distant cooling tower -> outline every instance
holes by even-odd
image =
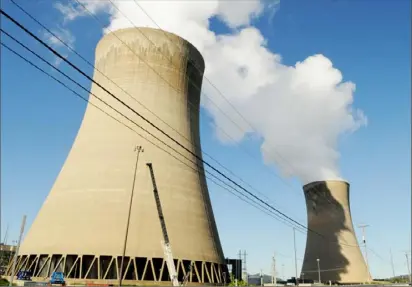
[[[90,91],[184,154],[188,159],[181,158],[184,164],[137,135],[91,105],[93,103],[176,156],[176,153],[138,128],[91,96],[80,128],[71,150],[53,187],[31,227],[20,249],[17,270],[31,270],[36,278],[49,277],[53,271],[63,271],[70,282],[96,282],[117,283],[126,232],[129,204],[132,188],[134,192],[123,272],[124,283],[161,284],[169,286],[170,282],[161,242],[163,238],[149,170],[145,163],[152,163],[179,280],[183,279],[190,264],[194,263],[188,282],[203,284],[217,284],[223,282],[225,263],[209,196],[202,162],[163,135],[115,100],[94,83]],[[134,109],[149,119],[200,157],[199,118],[200,90],[204,68],[204,61],[198,50],[188,42],[176,35],[149,28],[129,28],[107,34],[96,47],[95,67],[181,134],[180,135],[141,106],[99,72],[94,72],[94,79]],[[139,157],[135,183],[136,146],[142,146],[144,150]],[[169,84],[160,78],[147,64],[157,71]],[[120,42],[117,37],[127,44]]]
[[[307,237],[306,248],[301,277],[318,281],[319,277],[322,282],[333,281],[331,282],[354,283],[368,282],[370,278],[368,270],[357,242],[353,227],[350,210],[349,199],[349,183],[341,181],[322,181],[307,184],[303,187],[306,199],[308,222],[308,228],[314,232],[308,232]]]

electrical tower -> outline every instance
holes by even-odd
[[[247,269],[246,260],[247,254],[245,249],[243,252],[242,272],[242,279],[248,286],[248,276]]]
[[[275,253],[272,258],[272,283],[275,287],[277,284],[277,277],[276,268],[276,264]]]

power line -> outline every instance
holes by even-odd
[[[129,106],[105,88],[100,84],[91,78],[76,66],[72,63],[62,56],[52,48],[22,25],[6,13],[0,8],[1,13],[7,17],[11,21],[28,34],[39,42],[54,54],[73,68],[81,74],[90,80],[119,102],[152,126],[183,149],[187,151],[214,171],[239,188],[245,192],[260,203],[279,215],[299,226],[324,238],[325,237],[321,234],[308,228],[272,206],[261,199],[233,180],[213,166],[201,158],[196,154],[189,150],[179,142],[154,124],[143,116],[134,110]],[[177,152],[177,151],[156,137],[148,131],[142,128],[146,132],[154,137],[170,148]]]
[[[326,269],[312,270],[306,271],[308,270],[302,270],[302,272],[307,273],[311,273],[326,272],[330,271],[345,270],[346,268],[347,267],[342,267],[340,268],[336,268]]]
[[[140,134],[129,126],[128,126],[100,108],[96,105],[92,103],[62,82],[25,58],[3,43],[1,45],[28,63],[60,84],[80,98],[89,103],[93,106],[101,111],[105,114],[134,132],[139,136],[153,145],[167,153],[174,158],[185,165],[192,169],[196,174],[198,171],[181,160],[172,154],[161,147]],[[221,185],[212,178],[206,174],[206,177],[210,180],[216,185],[224,189],[241,200],[249,204],[270,216],[281,221],[285,224],[290,225],[291,223],[286,221],[282,218],[253,201],[246,197],[244,198],[238,195],[240,194],[243,195],[234,189],[238,194],[237,194],[231,190],[226,186]],[[203,183],[201,187],[204,187]],[[127,118],[126,116],[122,115],[123,116]]]
[[[13,0],[10,1],[19,8],[23,12],[47,31],[51,34],[70,50],[72,51],[101,74],[107,79],[109,80],[118,87],[125,93],[134,100],[156,117],[172,129],[181,135],[180,133],[160,118],[135,98],[133,97],[99,70],[67,44],[56,35],[47,28],[20,6]],[[206,153],[207,152],[201,151],[206,155],[231,174],[237,178],[256,192],[262,195],[268,199],[268,197],[262,193],[238,176],[215,159]],[[173,86],[169,83],[159,74],[146,62],[138,55],[123,41],[112,31],[113,34],[137,56],[141,60],[151,69],[157,73],[159,77],[160,77],[173,88]],[[82,6],[97,22],[101,23],[97,17],[92,13],[81,3],[76,0],[78,4]],[[153,44],[154,44],[139,28],[135,26],[143,36],[147,39]],[[128,18],[110,1],[115,8],[127,18],[133,26],[135,24]],[[160,28],[141,6],[136,3],[151,19],[156,25]],[[276,174],[275,175],[279,178],[285,183],[290,186],[289,184]],[[192,82],[197,89],[201,92],[199,87],[194,83]],[[185,76],[190,82],[192,79],[186,76]],[[223,129],[221,129],[226,135],[230,137]],[[194,65],[196,69],[200,72],[197,66],[198,65]],[[324,196],[328,202],[331,203],[329,199]],[[170,39],[168,35],[162,30],[165,35]],[[190,142],[187,138],[182,135],[188,142]],[[189,99],[189,104],[193,105]],[[247,154],[252,157],[248,152],[246,151]],[[190,61],[192,59],[187,59]],[[196,144],[190,143],[194,145]],[[189,115],[192,116],[192,114]]]
[[[74,53],[89,65],[117,87],[123,92],[136,102],[142,107],[174,131],[181,136],[192,145],[201,149],[202,152],[204,154],[232,175],[241,181],[252,189],[259,194],[270,200],[268,196],[267,196],[245,181],[239,176],[234,173],[229,169],[222,164],[217,160],[200,148],[200,145],[192,142],[184,135],[174,128],[169,124],[158,116],[137,99],[131,95],[101,71],[89,61],[82,56],[78,52],[65,42],[57,35],[54,33],[13,0],[10,0],[13,4],[34,21],[54,37],[67,48]],[[232,138],[225,130],[217,126],[227,137]],[[190,105],[196,109],[198,108],[189,100],[188,101]],[[142,60],[140,56],[136,54],[140,60]],[[243,150],[247,153],[252,157],[246,150]],[[190,117],[192,118],[192,113],[190,113]],[[144,63],[149,66],[153,70],[146,62]],[[193,79],[187,78],[191,81]],[[274,204],[273,202],[270,203]]]
[[[20,24],[13,19],[3,11],[1,9],[1,13],[5,15],[8,18],[14,23],[25,31],[60,58],[74,68],[80,73],[86,77],[91,80],[108,93],[120,102],[153,126],[179,145],[186,150],[188,150],[178,142],[172,138],[166,133],[162,130],[157,127],[128,106],[111,93],[109,92],[103,87],[92,79],[82,71],[70,62],[63,57],[57,52],[46,44],[36,36],[29,31]],[[215,168],[203,160],[201,158],[200,160],[228,180],[240,188],[245,191],[255,199],[262,203],[277,213],[296,224],[305,229],[309,230],[309,229],[280,211],[273,207],[268,204],[232,180]],[[321,236],[323,236],[315,231],[311,231]],[[153,136],[151,133],[146,130],[145,131]],[[199,159],[197,155],[193,155],[196,157]],[[192,155],[194,154],[190,151],[189,151]],[[167,147],[171,148],[170,146]]]
[[[282,218],[277,214],[261,205],[260,203],[254,201],[249,197],[245,195],[223,181],[215,175],[206,170],[205,169],[206,177],[218,186],[224,189],[243,201],[250,204],[261,211],[274,218],[279,220],[283,223],[291,226],[291,223]],[[114,117],[101,109],[76,92],[65,84],[53,76],[46,72],[30,61],[23,57],[12,49],[3,43],[1,45],[18,56],[37,69],[50,77],[59,83],[82,99],[89,103],[100,110],[104,113],[123,125],[130,129],[141,137],[165,152],[172,156],[180,162],[192,169],[197,173],[198,171],[176,157],[137,132]],[[62,71],[58,69],[36,53],[20,42],[4,30],[0,29],[0,31],[5,34],[34,55],[41,60],[64,76],[74,83],[78,86],[85,91],[89,93],[89,91]],[[137,126],[145,131],[144,129],[128,117],[121,113],[91,92],[90,94],[128,120],[132,122]],[[186,159],[193,163],[197,164],[186,157],[179,152],[172,148],[168,145],[155,137],[156,139],[172,149]],[[211,176],[213,177],[227,186],[224,186],[218,183],[213,179],[210,176]],[[239,194],[243,196],[244,198],[240,197]],[[300,232],[302,232],[302,228],[300,228]],[[236,193],[232,192],[233,189]],[[202,185],[203,189],[205,187]],[[228,189],[231,188],[232,190]]]
[[[90,80],[124,106],[129,110],[135,114],[146,122],[155,129],[161,133],[181,148],[186,151],[214,171],[234,185],[242,190],[264,205],[290,221],[307,230],[309,230],[307,227],[272,206],[230,178],[222,172],[190,150],[183,145],[163,130],[158,127],[144,116],[137,112],[123,101],[109,91],[99,83],[93,79],[85,73],[79,68],[57,52],[43,41],[5,12],[0,8],[1,15],[2,14],[16,25],[35,39],[53,53],[85,77]],[[325,237],[319,233],[315,231],[310,230],[320,236]],[[151,132],[144,129],[149,134],[156,138]],[[162,143],[166,145],[166,143]]]
[[[393,267],[391,263],[386,260],[388,259],[385,259],[372,249],[369,247],[367,249],[378,258],[382,261],[389,265],[391,265]]]

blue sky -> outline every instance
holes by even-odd
[[[253,23],[267,39],[269,49],[282,55],[283,63],[293,65],[311,55],[320,53],[328,57],[343,74],[344,79],[356,82],[354,106],[363,110],[368,118],[368,125],[340,141],[342,175],[351,183],[351,207],[354,224],[366,223],[370,225],[367,231],[368,245],[378,256],[370,250],[368,258],[373,277],[383,277],[392,275],[388,249],[392,249],[396,274],[407,273],[404,250],[410,249],[411,243],[410,92],[410,0],[373,0],[300,1],[290,0],[281,2],[280,8],[271,20],[266,14]],[[3,238],[7,224],[9,228],[8,242],[17,239],[22,214],[28,215],[27,229],[34,219],[58,174],[70,149],[80,124],[86,104],[76,98],[68,91],[2,48],[1,61],[1,192],[1,233]],[[257,272],[261,269],[270,273],[271,253],[276,252],[279,271],[288,277],[294,275],[293,248],[293,234],[292,229],[237,199],[213,184],[208,183],[225,257],[235,257],[239,249],[247,250],[249,272]],[[306,223],[306,210],[302,191],[297,181],[282,179],[262,163],[257,142],[246,141],[236,146],[224,146],[218,142],[211,127],[211,119],[206,111],[201,112],[201,137],[203,149],[271,199],[281,210],[302,223]],[[77,39],[75,49],[90,61],[94,60],[94,48],[101,36],[101,27],[91,19],[83,18],[67,25]],[[18,2],[50,29],[62,22],[61,16],[48,1],[40,1],[37,5],[28,0]],[[52,56],[6,20],[2,19],[2,28],[14,35],[51,61]],[[2,8],[38,35],[42,35],[41,29],[7,0],[2,2]],[[303,258],[306,236],[297,232],[298,258]],[[226,32],[228,28],[216,19],[211,24],[216,33]],[[70,54],[68,58],[92,75],[92,69]],[[2,41],[22,51],[2,35]],[[255,155],[253,159],[244,153],[244,148]],[[79,81],[90,87],[89,82],[77,76]],[[235,159],[241,160],[242,164],[235,164]],[[62,70],[69,70],[62,64]]]

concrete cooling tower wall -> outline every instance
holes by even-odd
[[[130,196],[133,185],[137,153],[134,148],[141,145],[143,149],[138,161],[123,272],[125,283],[171,284],[161,243],[163,238],[149,170],[145,163],[152,163],[179,280],[183,278],[190,263],[195,262],[188,282],[203,284],[217,284],[223,282],[224,257],[216,226],[209,196],[202,162],[170,140],[118,102],[93,83],[90,91],[185,155],[188,159],[178,156],[184,163],[180,162],[89,104],[96,105],[175,155],[173,151],[138,128],[91,96],[80,128],[71,150],[57,179],[21,246],[17,270],[31,270],[36,278],[49,277],[53,271],[63,271],[69,282],[100,282],[117,283],[125,238]],[[94,80],[176,139],[200,157],[199,118],[200,90],[204,68],[204,61],[200,53],[189,43],[176,35],[148,28],[118,30],[103,37],[96,48],[95,67],[112,81],[95,70]],[[159,120],[135,100],[140,102],[164,121]],[[145,62],[146,62],[169,83],[161,79]],[[131,97],[117,86],[125,90]],[[118,37],[128,45],[123,44]]]
[[[324,181],[307,184],[303,187],[307,206],[308,228],[314,232],[307,232],[307,238],[305,254],[302,268],[302,272],[305,279],[311,279],[317,281],[327,282],[356,283],[368,282],[370,278],[367,267],[357,242],[353,227],[350,210],[349,199],[349,183],[341,181]]]

